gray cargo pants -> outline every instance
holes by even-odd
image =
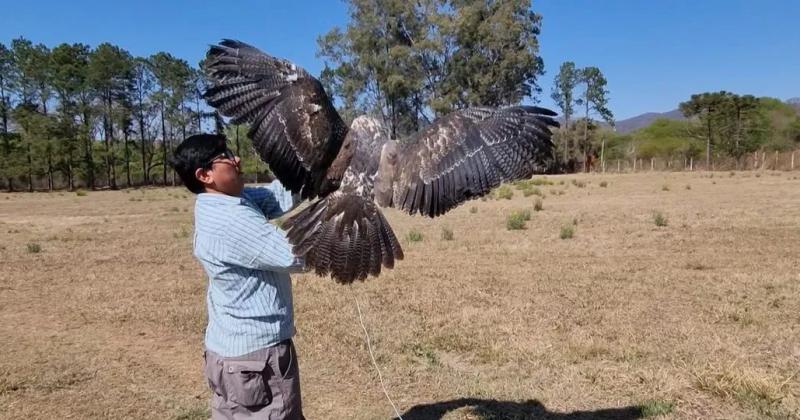
[[[209,350],[204,353],[205,364],[204,372],[212,392],[210,405],[212,420],[238,420],[242,419],[261,420],[297,420],[304,419],[301,406],[300,379],[297,357],[293,343],[290,338],[272,346],[239,357],[223,357]]]

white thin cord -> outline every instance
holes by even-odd
[[[381,386],[384,393],[387,399],[390,403],[395,412],[398,420],[403,420],[395,404],[389,395],[384,383],[384,381],[374,356],[369,335],[366,328],[364,323],[362,314],[357,296],[354,295],[354,299],[356,303],[360,324],[364,332],[368,349],[373,365],[375,369],[378,374]]]

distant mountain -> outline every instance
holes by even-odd
[[[645,113],[625,120],[616,121],[616,131],[619,133],[627,133],[649,125],[656,119],[662,119],[683,120],[687,118],[677,109],[671,111],[662,113],[652,112]]]
[[[654,112],[649,112],[632,117],[627,119],[621,120],[615,122],[616,132],[623,134],[628,133],[647,126],[657,119],[684,120],[687,118],[677,109],[662,113]],[[794,107],[800,115],[800,97],[794,97],[784,101],[788,104]],[[605,127],[607,124],[601,122],[600,125]],[[563,117],[558,120],[563,124]],[[575,118],[581,118],[578,114]]]

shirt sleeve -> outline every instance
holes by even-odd
[[[226,259],[233,264],[250,269],[290,273],[305,271],[304,259],[295,257],[292,251],[292,247],[283,231],[266,220],[264,216],[255,209],[243,206],[232,223],[225,231],[224,236],[227,243]]]
[[[290,211],[298,205],[301,200],[298,194],[293,195],[289,190],[285,189],[279,181],[276,180],[266,185],[258,187],[245,187],[243,191],[243,195],[259,207],[268,219],[272,219],[277,218]]]

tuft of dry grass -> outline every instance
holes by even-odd
[[[207,406],[207,404],[204,404],[193,407],[179,409],[172,418],[172,420],[206,420],[210,418],[211,414],[210,410]]]
[[[441,234],[441,239],[446,241],[450,241],[454,240],[454,235],[452,229],[450,229],[446,227],[442,227]]]
[[[543,196],[543,195],[540,189],[535,187],[528,187],[530,188],[523,189],[523,195],[524,197],[528,197],[532,195]]]
[[[728,401],[734,401],[744,407],[753,408],[763,415],[773,418],[788,418],[788,409],[781,403],[790,396],[787,392],[787,384],[793,379],[793,375],[783,380],[766,375],[748,368],[738,368],[734,365],[719,367],[710,365],[694,373],[694,386],[699,390],[715,397]]]
[[[181,225],[179,230],[173,233],[173,237],[177,239],[180,239],[187,238],[191,235],[191,230],[186,226]]]
[[[586,182],[580,180],[574,179],[571,180],[572,185],[573,185],[579,188],[583,188],[586,186]]]
[[[666,227],[668,224],[668,220],[666,216],[661,212],[660,211],[656,211],[654,212],[653,213],[653,218],[654,224],[658,227]]]
[[[526,219],[526,216],[523,212],[515,211],[507,216],[506,222],[506,226],[507,230],[522,230],[526,228],[526,220],[530,220],[530,216],[529,212]]]
[[[423,236],[421,232],[415,229],[410,229],[412,230],[409,230],[406,236],[406,240],[409,242],[420,242],[423,240]]]
[[[531,184],[537,186],[543,186],[554,185],[554,182],[549,179],[546,177],[542,177],[538,178],[532,178],[530,181]]]
[[[562,225],[560,231],[559,235],[560,239],[569,239],[573,238],[575,231],[575,226],[576,224],[574,220],[572,224],[566,224]]]
[[[511,186],[507,184],[503,184],[494,191],[494,197],[499,200],[503,199],[507,200],[511,200],[514,196],[513,190]]]

